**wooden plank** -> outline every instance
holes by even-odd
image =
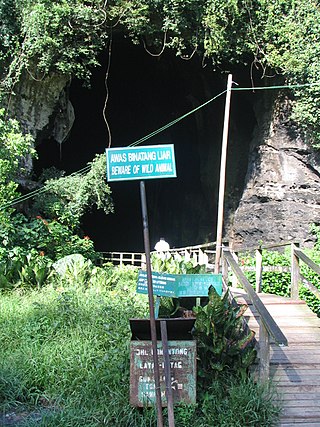
[[[271,374],[277,377],[278,378],[283,377],[288,378],[301,377],[299,378],[315,377],[319,377],[320,379],[319,371],[320,365],[318,365],[318,369],[315,369],[313,364],[312,369],[301,369],[299,368],[295,369],[290,366],[290,368],[285,368],[281,367],[281,368],[275,370],[271,370]]]
[[[319,417],[320,419],[320,408],[318,404],[318,406],[313,408],[309,408],[297,407],[299,408],[293,407],[284,407],[282,410],[282,417],[291,416],[298,418]]]
[[[308,399],[310,400],[290,400],[286,401],[286,408],[308,408],[309,412],[312,408],[319,407],[319,400],[314,399],[314,400]]]
[[[288,400],[293,402],[300,399],[300,401],[306,401],[311,400],[311,401],[315,400],[315,401],[319,402],[320,398],[320,393],[296,393],[292,388],[291,390],[285,393],[281,394],[280,398],[282,398],[279,400],[286,401]]]
[[[308,317],[286,316],[278,317],[277,315],[276,320],[277,318],[277,323],[280,328],[285,327],[313,327],[318,328],[320,333],[320,319],[317,317]],[[252,326],[253,325],[257,323],[257,319],[253,317],[248,318],[249,322],[249,327],[251,322]],[[245,314],[244,316],[247,321],[246,315]]]
[[[294,354],[289,354],[285,356],[280,354],[281,355],[271,355],[271,364],[278,363],[288,364],[295,363],[311,364],[318,363],[319,359],[318,355],[315,356],[311,355],[296,354],[292,353]]]
[[[301,317],[308,316],[317,318],[320,320],[317,316],[308,306],[304,305],[286,305],[284,310],[283,304],[275,304],[271,305],[266,305],[270,314],[281,317],[288,317],[294,315]],[[253,306],[248,306],[247,310],[245,311],[245,315],[249,315],[258,316],[257,312]]]
[[[284,366],[280,364],[278,365],[274,365],[270,367],[270,373],[273,374],[279,373],[280,374],[284,374],[288,372],[290,373],[292,371],[297,372],[301,371],[306,372],[304,371],[310,372],[310,371],[314,373],[315,374],[319,375],[320,364],[318,363],[314,363],[316,364],[311,364],[307,365],[303,364],[291,364],[287,366]]]
[[[272,353],[276,354],[277,353],[300,353],[298,352],[305,354],[309,351],[310,352],[312,352],[312,354],[320,354],[320,346],[311,344],[303,346],[304,345],[298,346],[292,346],[284,348],[285,347],[280,347],[274,344],[271,347],[271,349]],[[320,358],[319,361],[320,363]]]
[[[290,392],[291,393],[320,393],[320,386],[315,386],[299,384],[293,385],[288,384],[286,385],[280,385],[277,387],[278,391],[282,394]]]
[[[301,279],[304,286],[305,287],[310,291],[318,298],[320,298],[320,290],[313,285],[312,283],[302,276]]]
[[[290,385],[294,386],[298,384],[299,386],[299,384],[307,386],[320,386],[320,382],[319,375],[315,376],[315,375],[311,376],[293,375],[287,377],[283,376],[276,377],[272,377],[274,384],[278,387],[282,385]]]
[[[290,421],[290,420],[287,419],[280,423],[280,427],[291,427],[300,426],[298,425],[305,427],[320,427],[320,417],[319,420],[313,421],[297,420],[294,419]]]
[[[273,316],[278,319],[285,318],[291,318],[291,319],[295,317],[309,319],[316,319],[320,326],[320,321],[319,317],[317,317],[316,313],[313,313],[312,311],[304,309],[302,310],[296,310],[294,305],[293,310],[285,310],[285,312],[283,308],[280,308],[277,305],[278,311],[270,309],[270,306],[267,306],[269,313]],[[244,313],[245,318],[246,317],[252,317],[259,321],[260,317],[256,311],[253,311],[249,309],[247,309]]]
[[[304,332],[297,335],[295,334],[294,329],[290,330],[292,331],[284,329],[284,332],[288,340],[289,347],[294,346],[315,345],[319,345],[320,341],[320,334],[316,334],[314,333],[310,330]],[[259,336],[259,332],[257,329],[255,337],[258,342]],[[278,345],[273,341],[275,340],[270,340],[271,344],[274,345]]]

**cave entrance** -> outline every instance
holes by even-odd
[[[107,50],[100,58],[101,67],[94,70],[90,89],[85,88],[80,81],[73,81],[70,88],[70,98],[75,110],[75,122],[68,140],[63,145],[59,167],[70,173],[80,169],[98,153],[103,153],[109,142],[108,129],[102,114],[107,97],[105,113],[111,132],[111,147],[126,146],[180,117],[226,89],[226,76],[212,70],[211,66],[203,67],[200,58],[196,57],[186,61],[166,51],[160,58],[151,56],[142,48],[122,38],[117,38],[113,41],[110,70],[106,82],[106,73],[109,56]],[[222,96],[205,107],[143,143],[143,145],[168,143],[174,144],[178,178],[162,180],[150,180],[146,182],[151,248],[162,236],[174,247],[198,244],[215,239],[220,153],[225,96]],[[139,186],[137,182],[110,183],[116,213],[107,215],[97,210],[85,215],[83,226],[86,233],[94,240],[97,251],[143,251],[143,241]],[[239,186],[239,178],[233,169],[240,171],[242,182],[246,171],[247,153],[253,124],[252,108],[242,117],[245,110],[241,107],[233,118],[235,125],[231,127],[237,134],[237,140],[246,141],[239,153],[234,153],[235,161],[229,162],[228,169]]]

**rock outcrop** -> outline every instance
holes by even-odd
[[[37,79],[33,78],[26,72],[14,89],[14,94],[10,99],[9,110],[12,114],[21,124],[23,131],[34,136],[36,145],[40,144],[44,139],[53,138],[57,143],[61,143],[67,138],[74,121],[74,111],[68,95],[68,88],[70,79],[66,76],[60,75],[51,75],[42,79]]]
[[[313,237],[310,231],[311,223],[319,223],[320,219],[320,155],[309,145],[305,142],[295,125],[289,118],[290,114],[291,102],[286,98],[278,98],[258,107],[257,116],[258,123],[253,138],[249,155],[247,173],[242,196],[238,207],[232,216],[233,220],[228,232],[233,247],[246,246],[256,246],[260,243],[264,244],[294,241],[298,241],[306,245],[312,245]],[[272,117],[268,119],[268,110]]]

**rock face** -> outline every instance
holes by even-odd
[[[67,138],[74,121],[74,112],[68,96],[68,88],[69,78],[62,75],[52,75],[42,79],[36,80],[26,73],[20,80],[20,82],[15,88],[15,95],[11,97],[9,108],[13,113],[14,117],[20,122],[24,131],[34,136],[36,145],[40,144],[44,138],[52,137],[57,143],[61,143]]]
[[[249,155],[247,173],[242,196],[237,209],[232,216],[233,220],[229,222],[229,236],[231,243],[234,248],[241,246],[256,246],[260,244],[298,241],[306,245],[312,245],[313,237],[310,232],[310,224],[319,223],[320,213],[320,156],[304,141],[295,128],[294,123],[288,119],[290,112],[290,102],[286,99],[266,100],[265,97],[263,102],[257,105],[257,112],[256,116],[258,121],[254,134]],[[268,111],[272,113],[268,119]]]

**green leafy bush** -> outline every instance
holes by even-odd
[[[198,263],[194,258],[188,259],[178,254],[173,255],[169,253],[165,254],[152,253],[151,256],[152,270],[158,272],[164,272],[172,274],[202,274],[206,273],[206,266]]]
[[[18,177],[27,174],[26,165],[31,158],[35,156],[35,151],[33,147],[33,138],[29,135],[24,135],[21,131],[18,122],[7,117],[4,110],[0,108],[0,239],[6,243],[8,242],[10,232],[12,231],[11,218],[13,211],[9,204],[18,194],[17,190],[18,186]]]
[[[206,266],[200,264],[193,258],[189,259],[178,254],[162,253],[152,253],[151,258],[152,267],[153,271],[174,274],[202,274],[206,273]],[[181,316],[183,312],[187,310],[191,311],[195,302],[195,298],[179,298],[161,297],[159,311],[159,317],[174,317]]]
[[[309,307],[316,313],[319,318],[320,316],[320,299],[316,296],[304,286],[302,285],[299,291],[299,296],[306,301]],[[301,263],[301,272],[304,278],[305,278],[317,288],[320,290],[320,279],[319,275],[303,263]],[[320,256],[319,245],[315,250],[308,250],[307,255],[318,265],[320,265]]]
[[[15,288],[39,288],[43,286],[50,277],[52,261],[47,257],[41,255],[35,250],[28,251],[20,247],[15,247],[11,250],[2,250],[0,254],[0,290],[9,290]]]
[[[43,191],[35,199],[32,209],[34,215],[40,215],[47,219],[56,220],[60,223],[68,227],[73,231],[79,229],[80,223],[84,213],[90,211],[94,205],[97,209],[101,209],[107,214],[113,211],[113,206],[110,187],[106,184],[105,163],[105,155],[97,155],[92,162],[88,162],[88,171],[85,173],[66,176],[61,175],[61,171],[57,178],[52,178],[45,181]]]
[[[213,0],[209,1],[199,0],[120,0],[109,2],[98,0],[57,0],[53,2],[49,0],[3,0],[0,5],[0,62],[3,72],[2,87],[11,92],[24,71],[39,80],[55,73],[79,77],[89,81],[91,68],[98,65],[97,56],[106,46],[111,30],[115,27],[135,43],[140,43],[153,54],[160,54],[166,49],[171,49],[184,59],[189,58],[195,53],[223,72],[238,64],[245,66],[253,79],[258,72],[260,77],[279,75],[281,81],[291,83],[317,83],[319,79],[319,31],[320,13],[316,0],[302,0],[295,2],[276,0],[270,2],[263,0],[252,2],[245,0]],[[319,92],[317,87],[308,86],[296,91],[290,96],[293,101],[293,117],[316,145],[319,141]]]
[[[209,291],[209,303],[203,307],[199,306],[194,308],[196,319],[194,330],[194,334],[197,339],[198,356],[199,360],[198,373],[204,383],[209,382],[219,374],[226,371],[235,375],[240,375],[242,379],[246,378],[248,373],[248,369],[255,360],[256,356],[256,351],[251,344],[255,334],[251,331],[246,333],[243,327],[242,311],[247,307],[233,306],[229,300],[229,294],[227,291],[222,298],[218,295],[212,286]]]
[[[104,210],[106,214],[113,211],[110,188],[105,183],[105,161],[104,156],[97,156],[88,166],[88,172],[81,175],[74,175],[46,181],[42,191],[28,210],[28,216],[20,213],[12,214],[13,210],[7,206],[0,212],[0,224],[2,212],[11,212],[6,223],[0,230],[0,238],[2,238],[2,245],[8,250],[18,246],[28,251],[35,250],[55,261],[65,256],[76,253],[81,254],[93,261],[97,261],[101,256],[95,251],[93,241],[81,231],[81,221],[83,214],[94,206]]]
[[[42,254],[47,256],[53,260],[57,260],[67,255],[75,253],[79,253],[95,261],[99,259],[100,255],[95,251],[93,241],[87,236],[81,237],[76,234],[67,226],[56,220],[46,220],[39,215],[34,219],[29,220],[23,215],[17,215],[12,218],[13,230],[11,234],[9,244],[5,247],[14,247],[19,246],[30,251],[35,250]]]

